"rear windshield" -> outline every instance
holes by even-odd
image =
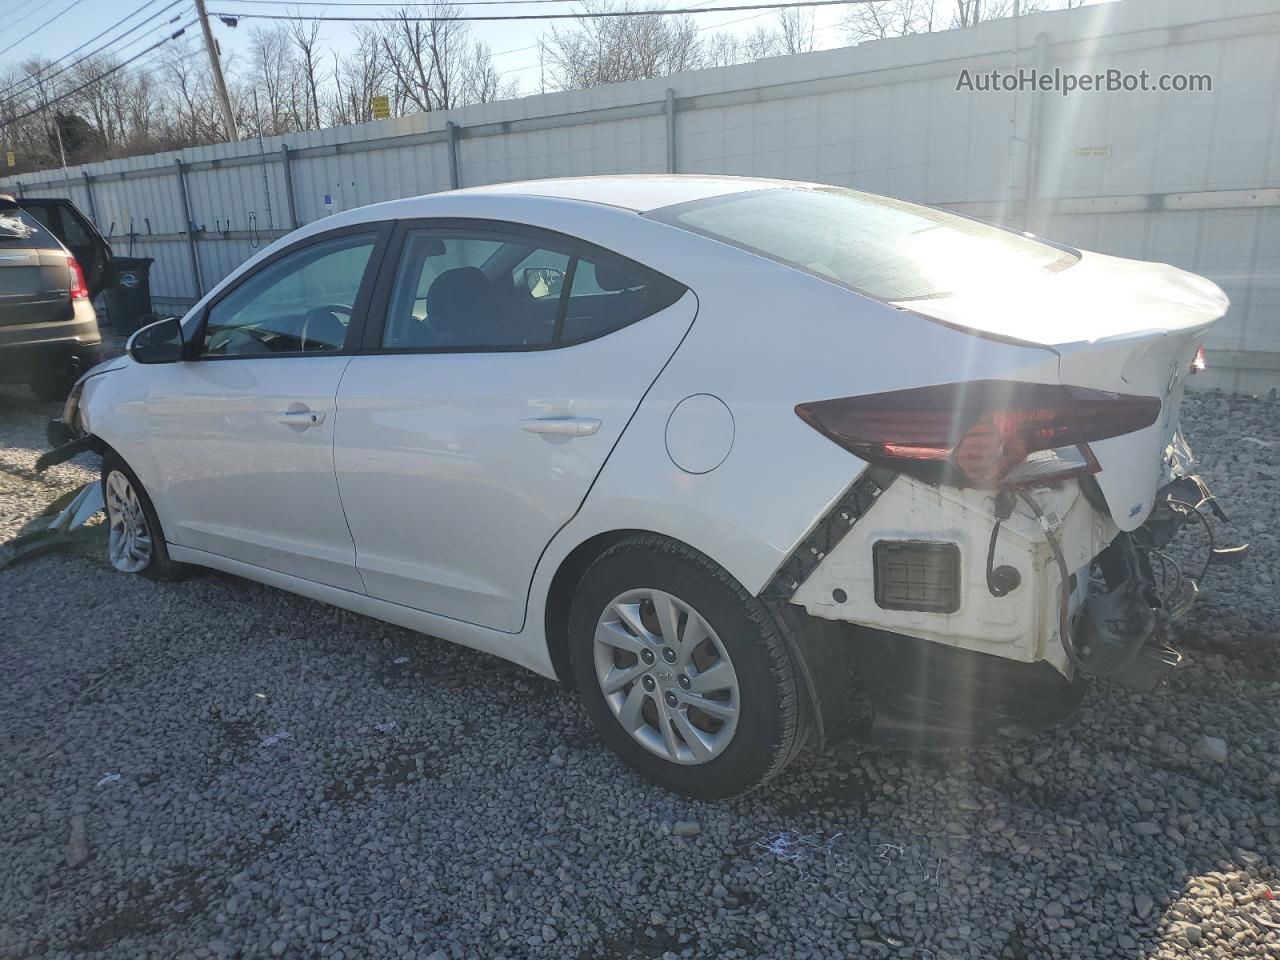
[[[44,228],[25,211],[16,206],[7,203],[0,206],[0,247],[45,247],[53,245],[53,238]]]
[[[778,188],[709,198],[650,211],[649,217],[717,239],[841,284],[881,300],[895,301],[937,297],[1005,282],[1020,273],[1061,270],[1079,261],[1077,252],[986,223],[915,204],[841,188],[808,189]]]
[[[0,238],[13,239],[25,239],[35,233],[35,228],[26,222],[20,210],[15,208],[4,209],[0,207]]]

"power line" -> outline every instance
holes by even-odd
[[[83,2],[83,0],[73,0],[68,6],[40,25],[8,46],[0,50],[0,55],[6,53],[40,31],[55,20],[64,15],[76,6]]]
[[[261,19],[295,21],[372,22],[383,22],[391,19],[399,21],[424,22],[509,21],[572,19],[588,19],[693,14],[831,6],[875,3],[881,0],[798,0],[795,2],[744,4],[707,8],[692,7],[669,9],[583,12],[579,13],[521,14],[450,16],[397,16],[315,15],[291,14],[211,12],[212,16],[240,19]]]
[[[173,33],[163,38],[145,49],[80,85],[48,101],[40,106],[0,123],[1,129],[41,112],[49,107],[70,97],[120,71],[167,43],[183,35],[188,28],[195,23],[192,19]]]
[[[28,8],[41,1],[42,0],[28,0],[28,2],[20,4],[17,9],[6,11],[6,17],[15,17]]]
[[[26,85],[10,92],[7,96],[0,98],[0,104],[6,103],[72,69],[118,43],[130,34],[135,32],[186,0],[173,0],[167,6],[157,11],[100,47],[88,53],[71,63],[52,73],[42,76],[42,70],[32,75]],[[97,35],[48,65],[49,68],[74,55],[124,23],[158,0],[148,0],[147,3]],[[169,25],[175,22],[181,17],[181,13],[168,20]],[[131,45],[138,40],[134,40],[125,46]]]

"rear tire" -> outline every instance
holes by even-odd
[[[666,788],[699,799],[720,799],[750,791],[779,773],[794,757],[807,738],[808,722],[790,653],[768,610],[719,565],[682,543],[655,535],[641,535],[620,542],[601,555],[582,576],[570,613],[569,652],[576,685],[604,742],[633,769]]]
[[[120,572],[137,574],[152,580],[164,582],[176,582],[190,576],[190,566],[170,560],[161,526],[152,504],[138,478],[118,454],[110,450],[103,453],[101,479],[108,521],[108,560]]]

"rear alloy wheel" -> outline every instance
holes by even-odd
[[[114,568],[125,573],[138,574],[149,579],[172,582],[185,578],[190,569],[187,565],[172,561],[169,557],[162,529],[152,504],[134,473],[114,451],[109,450],[103,455],[101,480],[108,523],[108,558]]]
[[[632,768],[669,789],[704,800],[734,796],[760,785],[785,767],[804,742],[806,726],[791,658],[769,612],[720,566],[683,544],[655,535],[640,535],[615,544],[593,563],[579,583],[570,618],[570,657],[576,686],[604,741]]]
[[[645,589],[624,592],[609,604],[599,618],[595,634],[595,669],[603,696],[620,724],[640,745],[668,761],[685,765],[709,762],[727,748],[738,726],[739,696],[737,677],[725,648],[703,617],[687,603],[661,590]]]

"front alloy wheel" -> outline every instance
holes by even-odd
[[[732,662],[714,630],[694,608],[673,595],[657,589],[641,589],[624,592],[607,605],[599,619],[595,633],[595,670],[602,694],[619,723],[644,748],[665,759],[680,764],[704,764],[721,754],[733,739],[739,715],[738,683]]]
[[[115,451],[109,449],[103,452],[101,482],[108,523],[108,558],[113,567],[122,572],[140,575],[148,579],[171,582],[182,579],[189,573],[186,565],[172,561],[169,556],[162,528],[148,495],[135,474]]]
[[[153,541],[143,508],[129,478],[121,470],[110,470],[105,477],[105,503],[109,526],[108,555],[113,567],[124,573],[139,573],[151,563],[153,552]]]

